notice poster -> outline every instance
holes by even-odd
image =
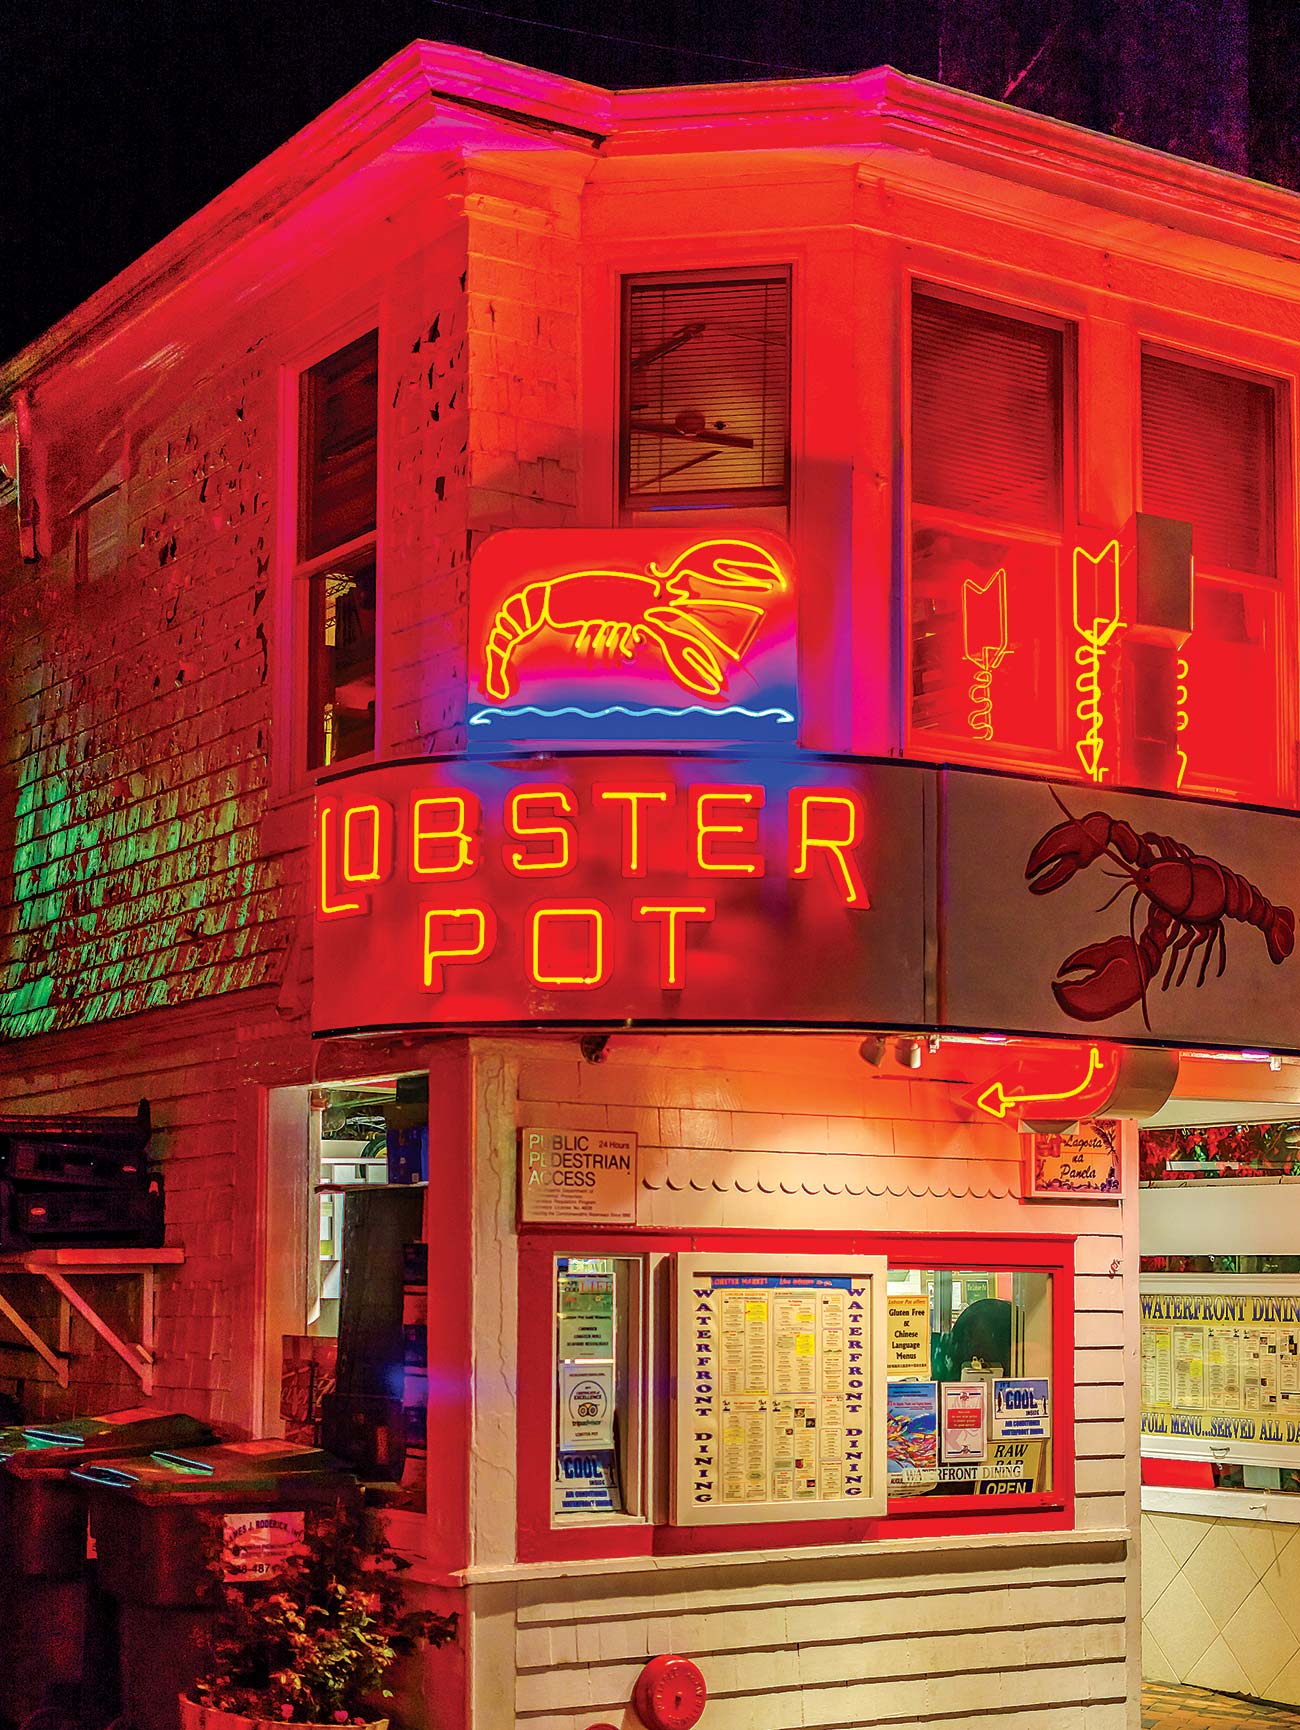
[[[559,1397],[559,1446],[562,1451],[611,1449],[614,1443],[613,1428],[614,1402],[614,1367],[612,1362],[594,1363],[565,1363],[561,1365]]]
[[[614,1274],[605,1262],[590,1271],[571,1257],[566,1271],[557,1277],[558,1356],[561,1360],[580,1359],[610,1359],[613,1355],[614,1321]]]
[[[889,1382],[886,1398],[887,1428],[887,1468],[891,1493],[898,1493],[899,1489],[930,1488],[936,1480],[939,1461],[938,1383],[932,1382]]]
[[[981,1463],[986,1459],[988,1442],[987,1417],[988,1386],[983,1382],[943,1383],[940,1390],[940,1408],[941,1456],[944,1464]]]
[[[1207,1409],[1241,1409],[1240,1338],[1234,1330],[1207,1326],[1204,1338],[1204,1372],[1203,1391]]]
[[[1300,1446],[1300,1291],[1292,1282],[1289,1291],[1260,1291],[1254,1278],[1245,1291],[1144,1290],[1140,1299],[1143,1434],[1154,1437],[1179,1437],[1208,1442]]]
[[[993,1381],[991,1433],[997,1440],[1046,1439],[1051,1436],[1051,1409],[1050,1382],[1045,1378],[1000,1378]]]
[[[1166,1325],[1142,1329],[1141,1337],[1141,1399],[1143,1406],[1169,1405],[1172,1395],[1172,1332]]]
[[[869,1472],[871,1316],[874,1274],[752,1271],[711,1268],[703,1256],[688,1258],[701,1270],[679,1278],[678,1316],[679,1390],[674,1504],[678,1523],[733,1519],[749,1508],[757,1518],[819,1518],[835,1506],[844,1514],[865,1500],[873,1482]]]
[[[890,1293],[887,1302],[887,1349],[886,1372],[890,1379],[927,1380],[931,1373],[931,1308],[929,1295],[902,1294]]]
[[[1183,1325],[1172,1328],[1173,1385],[1172,1404],[1180,1409],[1202,1409],[1204,1402],[1204,1327]]]

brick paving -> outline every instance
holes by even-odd
[[[1285,1707],[1268,1705],[1262,1702],[1241,1700],[1233,1696],[1196,1688],[1143,1683],[1141,1730],[1245,1730],[1300,1730],[1300,1712]]]

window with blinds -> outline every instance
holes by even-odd
[[[1142,358],[1142,509],[1193,523],[1193,553],[1197,567],[1268,577],[1275,574],[1275,485],[1276,387],[1266,382],[1145,352]]]
[[[1063,331],[917,291],[913,298],[912,345],[912,495],[914,503],[939,510],[1049,532],[1062,529],[1065,354]]]
[[[624,284],[620,461],[622,506],[627,511],[676,504],[784,504],[788,501],[790,458],[790,285],[788,271],[743,276],[629,279]]]

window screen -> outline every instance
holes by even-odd
[[[1144,353],[1142,364],[1142,486],[1143,510],[1193,523],[1193,552],[1198,567],[1274,575],[1275,425],[1276,392],[1272,384]]]
[[[916,504],[1046,531],[1060,529],[1062,515],[1064,339],[1061,331],[917,292],[913,302],[912,377],[912,493]]]
[[[625,284],[621,464],[623,507],[629,509],[674,502],[784,503],[788,495],[790,395],[790,298],[788,274],[782,272],[748,278],[630,281]]]

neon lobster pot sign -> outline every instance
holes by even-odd
[[[693,743],[795,742],[797,732],[794,568],[788,544],[768,533],[613,529],[503,532],[489,537],[474,556],[470,582],[470,750],[493,752],[540,743],[660,742]]]
[[[924,770],[909,765],[855,764],[804,756],[779,762],[750,756],[604,755],[504,760],[419,761],[366,769],[325,784],[318,791],[313,1021],[316,1032],[472,1023],[829,1024],[914,1024],[924,1013]]]

